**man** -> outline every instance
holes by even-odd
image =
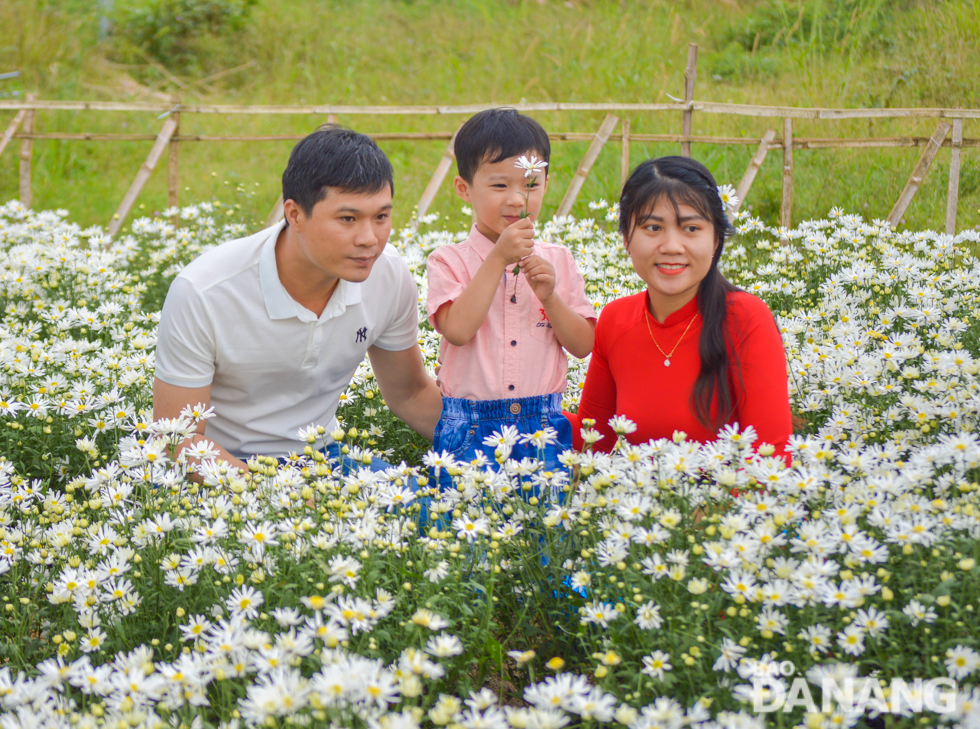
[[[391,229],[393,170],[386,156],[369,137],[329,125],[306,137],[294,147],[282,179],[285,221],[249,237],[222,244],[191,262],[173,282],[163,307],[157,349],[153,418],[176,418],[184,407],[200,403],[213,406],[215,417],[200,424],[197,434],[183,443],[184,448],[205,437],[219,447],[220,457],[242,470],[251,455],[284,456],[304,449],[297,430],[311,424],[324,425],[328,434],[338,426],[335,415],[340,396],[367,352],[382,394],[391,412],[430,440],[441,411],[441,391],[425,371],[417,339],[417,288],[404,261],[386,245]]]

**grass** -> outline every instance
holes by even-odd
[[[656,102],[682,95],[687,43],[700,44],[696,99],[742,103],[848,107],[948,106],[976,107],[980,89],[975,69],[980,28],[980,0],[706,0],[626,2],[464,0],[258,1],[243,31],[222,37],[200,30],[175,56],[156,59],[126,40],[118,17],[115,35],[98,40],[98,5],[77,0],[9,0],[0,7],[0,25],[9,30],[0,42],[0,71],[20,70],[21,78],[0,82],[0,97],[34,90],[47,99],[143,99],[124,90],[134,81],[155,93],[179,94],[184,102],[231,103],[455,104],[517,101]],[[34,148],[34,208],[66,208],[82,224],[107,223],[152,143],[39,141]],[[799,150],[795,152],[794,220],[822,216],[833,204],[874,218],[887,216],[921,150]],[[181,148],[180,189],[183,203],[212,198],[239,203],[258,220],[264,220],[278,193],[278,179],[291,146],[289,142],[185,143]],[[406,221],[443,152],[446,142],[383,143],[396,169],[396,224]],[[324,120],[310,117],[183,116],[183,134],[303,134]],[[38,131],[104,131],[155,134],[162,124],[154,114],[53,112],[38,115]],[[934,120],[865,121],[797,122],[795,136],[929,136]],[[904,218],[910,227],[943,227],[949,151],[942,151]],[[579,196],[574,213],[586,217],[588,200],[619,197],[619,144],[608,144]],[[555,210],[588,144],[559,142],[554,146],[544,216]],[[352,117],[339,120],[362,131],[452,131],[462,117]],[[770,222],[779,219],[782,157],[770,154],[746,202]],[[737,183],[754,151],[750,146],[695,146],[694,154],[712,168],[719,182]],[[769,125],[781,132],[778,120],[695,114],[694,133],[760,137]],[[964,150],[958,227],[980,224],[980,165],[973,149]],[[602,113],[535,114],[549,131],[595,131]],[[633,133],[680,133],[679,114],[629,114]],[[162,162],[137,202],[148,212],[166,207],[166,162]],[[17,141],[0,158],[0,200],[17,196]],[[462,224],[461,204],[445,183],[431,210]],[[631,160],[679,152],[677,144],[633,144]],[[256,66],[212,82],[194,82],[251,60]],[[964,124],[965,137],[980,137],[977,121]],[[14,114],[5,112],[0,119],[3,127]]]

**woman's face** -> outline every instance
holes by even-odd
[[[709,270],[716,246],[714,224],[691,206],[679,203],[676,211],[668,198],[662,196],[653,207],[641,212],[637,217],[631,237],[625,241],[635,271],[648,286],[651,313],[661,322],[671,314],[680,309],[696,295],[699,284]]]

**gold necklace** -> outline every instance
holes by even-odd
[[[651,339],[659,351],[665,356],[664,367],[671,367],[670,359],[698,316],[697,311],[694,315],[679,339],[678,339],[670,353],[666,353],[657,342],[653,335],[649,320],[650,313],[644,305],[645,320]]]

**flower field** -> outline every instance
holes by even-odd
[[[794,464],[750,453],[747,434],[728,427],[712,445],[689,443],[683,434],[636,448],[622,442],[613,455],[567,453],[576,478],[505,458],[511,435],[502,433],[500,469],[435,455],[388,412],[365,362],[342,401],[344,458],[356,464],[379,454],[400,465],[379,476],[366,470],[344,477],[318,450],[327,434],[314,423],[301,434],[310,446],[284,464],[257,458],[246,476],[212,462],[203,444],[202,484],[188,479],[189,465],[167,453],[208,411],[189,409],[181,420],[153,423],[150,414],[156,328],[166,287],[182,266],[207,247],[247,232],[230,207],[206,203],[139,220],[119,239],[71,224],[63,213],[30,211],[8,202],[0,219],[0,727],[156,727],[323,726],[380,729],[543,729],[613,723],[633,729],[704,727],[980,726],[980,630],[980,440],[978,235],[901,232],[836,210],[793,231],[776,231],[743,214],[724,255],[726,276],[767,301],[783,331],[799,428],[791,443]],[[571,247],[597,306],[641,288],[614,230],[615,210],[599,201],[594,220],[555,219],[542,226],[541,237]],[[432,219],[421,233],[401,230],[391,236],[425,293],[425,257],[434,247],[465,238],[466,231],[438,231]],[[775,713],[759,713],[759,700],[783,697],[797,675],[807,679],[817,706],[791,702]],[[456,490],[412,494],[406,478],[429,475],[429,467],[450,471]],[[892,680],[946,679],[942,711]],[[588,362],[571,364],[566,406],[574,409]],[[419,342],[434,367],[439,336],[423,327]],[[821,694],[827,678],[858,687],[853,696]]]

